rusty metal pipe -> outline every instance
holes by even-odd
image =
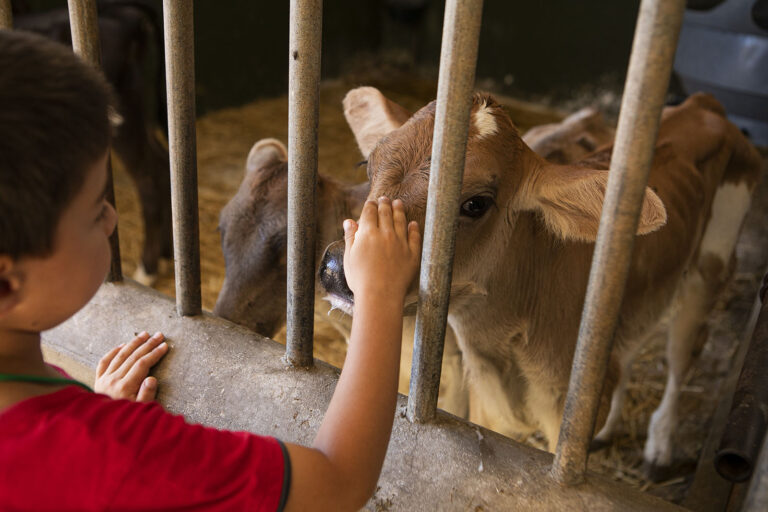
[[[85,61],[97,68],[101,67],[101,48],[100,44],[97,9],[95,0],[68,0],[68,5],[73,51]],[[122,281],[122,274],[118,230],[117,224],[110,238],[111,258],[110,269],[107,278],[108,282]],[[108,161],[107,192],[106,197],[113,207],[116,207],[111,162],[111,157]],[[10,16],[10,3],[9,8],[8,16]]]
[[[592,437],[630,262],[635,236],[653,154],[661,113],[668,84],[686,0],[643,0],[641,4],[625,86],[609,177],[591,269],[561,428],[552,469],[553,476],[560,482],[569,485],[582,483],[586,469],[589,443]]]
[[[768,303],[764,300],[750,343],[739,378],[727,424],[714,460],[716,470],[725,479],[734,482],[743,482],[749,479],[757,462],[759,451],[768,423],[768,363]]]
[[[415,422],[427,422],[435,417],[439,386],[455,244],[455,238],[475,75],[483,0],[450,0],[446,3],[442,44],[426,218],[419,287],[419,302],[416,322],[415,339],[407,413],[408,418]]]
[[[13,29],[12,21],[12,17],[11,0],[0,0],[0,29]]]
[[[290,0],[289,74],[288,199],[288,239],[286,360],[295,367],[310,367],[313,363],[313,334],[317,203],[316,195],[318,148],[319,90],[321,58],[322,0]]]
[[[174,246],[176,298],[177,313],[183,316],[197,315],[201,313],[201,299],[197,175],[195,115],[193,2],[184,0],[163,0],[163,9],[165,44],[167,97],[169,132],[169,149],[171,168],[172,218]]]

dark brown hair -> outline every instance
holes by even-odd
[[[87,171],[104,153],[110,145],[111,129],[108,113],[113,103],[110,88],[100,73],[74,55],[71,49],[37,35],[18,31],[0,30],[0,254],[7,254],[16,259],[25,256],[45,256],[51,252],[59,217],[83,185]]]

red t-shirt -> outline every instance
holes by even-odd
[[[182,417],[168,413],[157,403],[138,403],[125,400],[113,400],[105,395],[90,393],[76,386],[69,386],[59,391],[21,401],[0,414],[0,510],[6,512],[17,511],[177,511],[273,511],[283,509],[290,481],[290,463],[282,443],[273,438],[259,436],[244,432],[229,432],[187,423]]]

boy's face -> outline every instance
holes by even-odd
[[[97,291],[105,277],[110,265],[110,248],[108,239],[116,225],[117,216],[115,210],[104,198],[107,180],[107,152],[88,171],[82,188],[63,212],[54,235],[53,252],[45,257],[22,257],[15,264],[19,279],[19,301],[5,318],[0,318],[3,327],[28,331],[42,331],[53,327],[66,320],[86,304]]]

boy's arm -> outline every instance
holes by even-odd
[[[311,448],[291,444],[287,445],[292,467],[292,481],[285,510],[359,510],[373,493],[381,470],[391,432],[396,402],[402,328],[402,310],[405,293],[415,274],[420,255],[420,237],[416,223],[407,224],[402,203],[396,200],[392,206],[385,197],[377,203],[369,202],[364,206],[358,229],[352,221],[345,221],[346,248],[344,260],[345,274],[355,297],[355,310],[349,347],[343,371],[320,429]]]

